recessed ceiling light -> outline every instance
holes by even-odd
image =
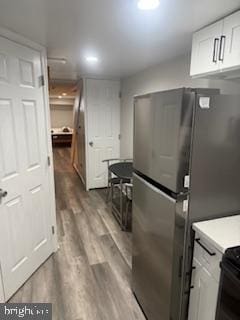
[[[138,8],[141,10],[152,10],[156,9],[159,5],[159,0],[139,0],[138,3]]]
[[[93,63],[97,63],[99,61],[98,57],[94,56],[87,56],[86,59],[87,62]]]
[[[59,99],[63,99],[62,98],[61,94],[60,96],[58,96]]]
[[[63,92],[65,93],[62,93],[62,96],[67,96],[67,93]]]

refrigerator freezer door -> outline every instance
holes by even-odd
[[[195,122],[193,139],[192,160],[190,178],[190,214],[189,212],[190,221],[196,221],[233,214],[240,211],[240,172],[239,168],[240,160],[240,96],[215,95],[217,96],[209,96],[209,103],[205,103],[208,97],[198,97],[195,115]]]
[[[134,110],[135,114],[134,119],[134,167],[140,172],[147,176],[151,176],[151,165],[152,159],[151,161],[152,151],[152,132],[151,128],[153,127],[153,121],[151,99],[151,95],[147,95],[135,100],[135,106]]]
[[[134,174],[133,221],[133,290],[148,319],[149,320],[157,320],[155,319],[169,320],[171,312],[171,302],[172,270],[174,255],[174,240],[175,218],[175,212],[176,200],[166,195],[156,188],[138,176]]]
[[[195,94],[184,88],[161,92],[139,97],[135,99],[135,119],[134,142],[134,168],[141,173],[162,185],[172,191],[178,193],[184,189],[184,176],[188,174],[189,162],[189,153],[191,136],[192,116]]]

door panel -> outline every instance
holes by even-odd
[[[28,165],[28,169],[32,168],[40,164],[40,155],[39,136],[38,131],[39,125],[37,119],[36,101],[22,101],[23,104],[24,120],[25,136],[27,144]]]
[[[171,290],[172,282],[172,272],[174,245],[175,211],[176,201],[169,197],[153,186],[136,175],[134,175],[133,219],[133,289],[143,309],[149,320],[158,319],[160,314],[162,320],[168,320],[170,316]]]
[[[195,33],[193,37],[192,49],[191,66],[190,74],[193,76],[199,74],[215,71],[219,70],[219,62],[218,57],[220,41],[220,38],[222,34],[223,26],[223,19]]]
[[[120,100],[119,96],[120,88],[120,83],[117,81],[86,79],[87,110],[88,146],[87,144],[88,152],[88,160],[89,164],[88,171],[88,178],[87,185],[89,189],[96,188],[102,188],[107,186],[107,169],[106,164],[101,161],[110,158],[119,158],[120,147],[119,143],[120,125]]]
[[[4,180],[9,178],[13,175],[17,174],[18,169],[17,164],[18,159],[13,156],[15,152],[16,148],[16,132],[14,122],[13,107],[11,99],[0,99],[0,108],[1,130],[1,146],[0,151],[1,159],[0,163],[1,167],[2,177]]]
[[[240,65],[240,45],[239,47],[240,39],[240,11],[237,12],[224,19],[224,27],[223,34],[226,38],[225,37],[225,42],[223,38],[222,48],[224,52],[223,57],[223,62],[220,63],[220,67],[223,68],[229,68],[233,67],[238,66]]]
[[[193,271],[192,282],[193,288],[191,291],[189,309],[189,315],[188,320],[215,320],[219,284],[207,270],[194,258],[193,264],[197,269]]]
[[[34,68],[33,61],[28,61],[21,59],[19,59],[20,80],[20,85],[23,86],[34,87],[35,85]]]
[[[0,200],[0,258],[5,300],[9,299],[15,292],[44,261],[53,251],[53,246],[51,230],[51,220],[49,194],[50,190],[48,175],[49,169],[47,162],[48,153],[47,144],[47,133],[43,95],[43,89],[39,84],[39,78],[42,74],[42,69],[40,53],[0,37],[0,116],[1,120],[0,133],[0,188],[8,192],[7,196]]]

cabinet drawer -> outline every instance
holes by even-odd
[[[197,235],[196,235],[195,239],[194,258],[208,271],[209,271],[216,280],[219,281],[220,275],[220,263],[222,259],[222,254],[216,249],[205,239]]]

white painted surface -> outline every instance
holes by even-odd
[[[220,263],[222,259],[222,253],[218,251],[218,249],[206,236],[205,238],[205,234],[201,234],[197,231],[195,235],[195,239],[200,239],[200,243],[211,252],[215,255],[210,255],[206,250],[195,241],[194,244],[194,251],[192,275],[191,284],[192,288],[190,292],[189,313],[188,320],[215,320],[216,314],[217,302],[220,278],[221,271],[220,268]]]
[[[219,56],[220,44],[220,40],[223,30],[223,19],[217,22],[195,33],[194,32],[192,46],[191,65],[190,72],[191,76],[199,74],[213,72],[218,70],[220,65]]]
[[[239,47],[240,39],[240,11],[236,12],[236,13],[225,18],[223,22],[224,24],[223,35],[226,37],[225,42],[223,45],[224,53],[223,57],[224,61],[220,63],[220,68],[231,68],[236,66],[240,66],[240,45]]]
[[[56,249],[56,238],[52,236],[51,228],[55,223],[53,215],[54,206],[53,191],[52,166],[48,166],[47,158],[49,154],[50,137],[47,133],[49,132],[49,119],[45,88],[39,86],[39,78],[42,74],[46,75],[42,49],[34,50],[15,43],[4,38],[0,38],[0,55],[4,57],[0,74],[0,109],[2,124],[0,128],[0,188],[8,191],[8,195],[0,202],[0,214],[1,218],[0,231],[0,255],[2,279],[4,286],[4,299],[7,300],[45,260]],[[23,39],[14,36],[19,43]],[[11,33],[6,32],[7,36],[11,37]]]
[[[0,266],[0,303],[3,303],[4,301],[4,293],[3,284],[1,270],[1,264]]]
[[[207,239],[208,241],[222,253],[224,253],[227,248],[236,246],[240,246],[240,215],[236,215],[238,216],[234,216],[217,219],[195,223],[193,225],[193,229],[200,235]]]
[[[171,60],[140,72],[133,76],[122,80],[121,117],[121,156],[131,158],[133,154],[133,99],[135,95],[143,94],[149,92],[166,90],[185,86],[188,87],[203,87],[220,88],[223,94],[239,94],[240,90],[240,83],[231,81],[200,79],[192,79],[189,74],[190,66],[190,55],[183,55]]]
[[[107,164],[102,162],[104,159],[115,158],[119,158],[120,148],[119,133],[120,135],[120,99],[119,95],[120,91],[120,82],[118,81],[87,79],[85,82],[86,104],[86,108],[87,124],[86,128],[87,134],[86,134],[87,162],[87,189],[102,188],[107,186]]]
[[[193,270],[192,281],[192,286],[195,286],[191,291],[190,297],[189,312],[188,320],[215,320],[216,314],[217,298],[218,294],[219,282],[215,280],[213,276],[204,266],[199,263],[198,258],[194,256],[193,265],[197,269]]]
[[[69,127],[73,127],[73,105],[71,106],[67,106],[55,105],[51,106],[50,104],[51,123],[51,127],[53,128],[64,127],[64,126]]]
[[[94,74],[103,76],[120,77],[132,74],[170,58],[191,51],[191,38],[193,32],[239,8],[240,2],[236,0],[221,1],[217,0],[203,0],[199,1],[185,0],[161,0],[157,10],[151,11],[142,11],[137,9],[137,0],[114,1],[110,0],[83,0],[79,1],[71,0],[27,0],[23,1],[15,0],[0,0],[0,17],[1,25],[42,44],[47,46],[49,57],[67,58],[68,63],[64,65],[60,65],[59,69],[53,67],[52,74],[54,78],[74,78],[79,74]],[[85,55],[96,55],[100,59],[99,64],[94,66],[86,64]]]

